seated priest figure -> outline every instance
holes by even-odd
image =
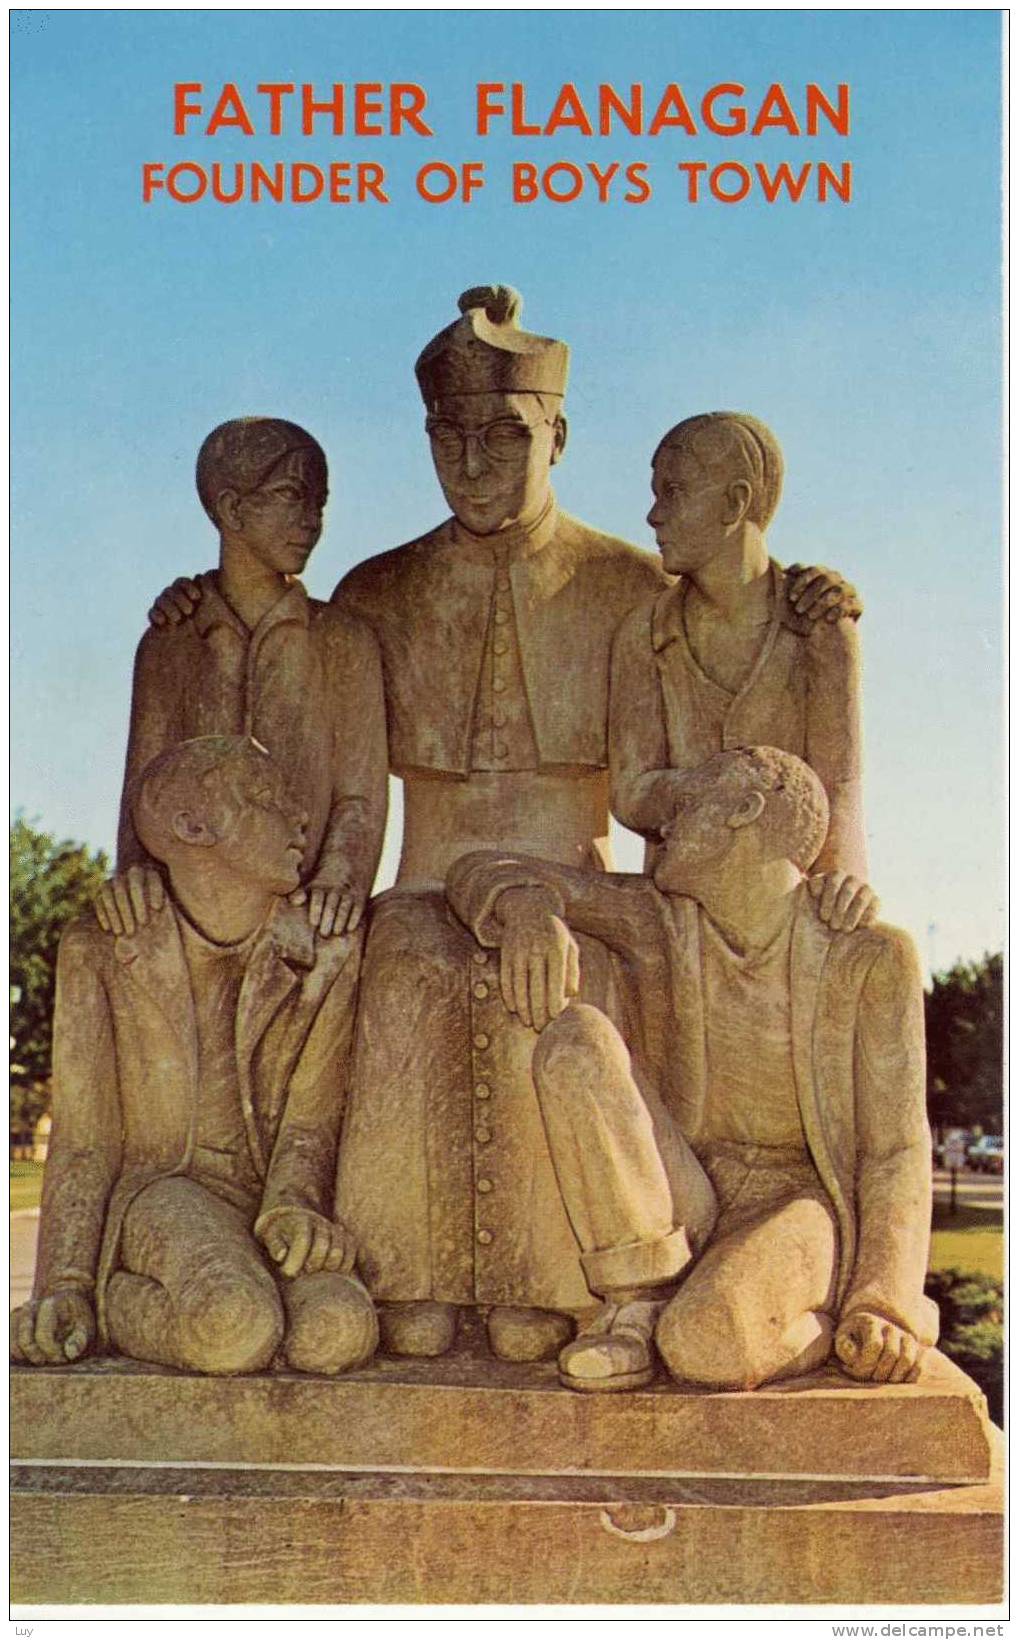
[[[555,1172],[589,1287],[602,1307],[559,1354],[560,1377],[575,1390],[602,1391],[636,1387],[654,1375],[653,1342],[674,1379],[699,1385],[745,1389],[818,1369],[833,1354],[852,1378],[893,1383],[915,1379],[922,1353],[936,1338],[936,1308],[924,1295],[931,1193],[925,1094],[922,986],[915,950],[907,934],[879,923],[839,932],[823,922],[804,880],[826,837],[829,805],[821,781],[801,759],[772,746],[719,752],[678,780],[653,879],[591,873],[530,858],[478,852],[454,865],[448,881],[451,904],[483,945],[499,949],[504,1003],[537,1030],[532,1070]],[[630,1002],[619,1014],[627,1037],[600,1009],[576,1001],[578,964],[573,932],[594,937],[611,950]]]
[[[147,765],[135,788],[133,819],[143,845],[167,870],[170,895],[131,936],[104,931],[91,915],[67,927],[59,950],[54,1038],[53,1130],[44,1183],[34,1297],[12,1315],[12,1358],[41,1366],[76,1360],[96,1345],[132,1357],[200,1373],[243,1373],[278,1365],[332,1374],[369,1360],[378,1341],[375,1309],[353,1270],[355,1250],[346,1229],[331,1216],[337,1143],[363,933],[323,937],[287,898],[299,885],[306,826],[269,754],[251,738],[210,735],[169,748]]]
[[[335,590],[333,616],[373,635],[381,655],[390,769],[403,783],[403,841],[397,883],[372,908],[337,1192],[337,1209],[357,1234],[362,1273],[379,1306],[384,1349],[399,1356],[440,1356],[451,1348],[464,1313],[483,1312],[490,1349],[501,1360],[534,1361],[555,1357],[592,1301],[556,1185],[530,1079],[532,1037],[488,984],[485,957],[449,915],[442,887],[452,861],[479,848],[507,850],[598,870],[609,863],[609,680],[614,634],[627,612],[654,608],[670,583],[653,557],[563,514],[551,483],[566,446],[567,345],[521,328],[521,297],[507,286],[476,286],[460,295],[458,316],[427,343],[415,366],[436,475],[452,515],[436,528],[355,566]],[[177,583],[158,598],[145,653],[195,652],[187,628],[208,626],[209,578]],[[855,592],[828,571],[805,571],[773,585],[788,621],[859,613]],[[617,771],[623,822],[645,830],[646,780],[670,761],[660,734],[634,734],[636,745]],[[651,731],[663,717],[656,663],[641,628],[635,657],[624,656]],[[606,952],[584,949],[584,999],[605,1007]]]

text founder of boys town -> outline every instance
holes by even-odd
[[[607,728],[611,644],[620,619],[667,584],[656,559],[559,511],[548,480],[567,438],[562,409],[569,360],[566,344],[521,330],[517,294],[501,286],[473,289],[460,298],[461,317],[433,338],[416,363],[437,476],[454,515],[433,532],[358,565],[340,584],[333,599],[373,628],[382,653],[391,769],[405,781],[404,842],[396,887],[377,902],[365,962],[351,1092],[339,1163],[338,1208],[358,1238],[363,1272],[383,1310],[383,1338],[390,1349],[437,1354],[452,1342],[458,1304],[492,1304],[488,1334],[496,1353],[527,1357],[552,1353],[562,1341],[562,1314],[591,1307],[575,1237],[563,1210],[531,1081],[532,1035],[503,1009],[492,963],[451,916],[441,889],[450,864],[474,848],[496,846],[576,867],[603,869],[610,863]],[[583,995],[603,1001],[610,981],[607,954],[594,943],[583,951]]]

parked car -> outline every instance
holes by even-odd
[[[1003,1174],[1004,1160],[1004,1142],[1001,1136],[983,1135],[970,1146],[967,1155],[968,1166],[976,1172]]]

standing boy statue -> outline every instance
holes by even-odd
[[[307,842],[301,877],[311,925],[325,935],[356,928],[374,880],[385,826],[387,787],[385,712],[379,654],[371,632],[349,614],[309,598],[298,578],[321,532],[327,489],[326,458],[316,441],[299,426],[276,418],[251,417],[226,422],[209,434],[198,453],[198,495],[220,535],[219,568],[200,577],[201,600],[192,621],[149,628],[137,652],[118,844],[118,877],[102,891],[97,906],[100,922],[115,933],[130,934],[162,898],[162,885],[132,818],[136,777],[157,754],[184,739],[211,733],[253,735],[268,748],[285,776],[293,802],[307,813]]]
[[[834,928],[851,927],[877,911],[868,886],[862,792],[859,643],[855,624],[834,604],[820,620],[804,619],[787,594],[787,574],[769,557],[765,533],[781,498],[784,460],[776,438],[764,424],[749,415],[718,412],[691,417],[666,433],[653,457],[653,504],[649,515],[666,569],[679,580],[627,617],[618,634],[613,655],[610,752],[614,812],[622,822],[649,838],[652,864],[661,821],[672,813],[673,770],[690,770],[724,747],[765,743],[802,757],[818,775],[827,794],[830,821],[811,884]]]
[[[131,823],[148,856],[166,867],[170,893],[131,935],[104,933],[91,916],[69,926],[59,948],[54,1036],[53,1128],[44,1181],[34,1298],[12,1315],[12,1358],[41,1366],[78,1359],[97,1343],[125,1355],[195,1372],[225,1374],[264,1370],[278,1355],[296,1370],[335,1373],[368,1361],[378,1338],[373,1306],[353,1269],[355,1244],[331,1211],[343,1076],[351,1036],[361,934],[325,939],[287,899],[298,885],[307,821],[289,796],[289,784],[264,750],[248,738],[215,736],[191,740],[156,757],[137,781]]]

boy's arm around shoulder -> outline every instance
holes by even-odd
[[[807,681],[807,710],[805,758],[825,787],[830,807],[829,830],[814,871],[844,870],[864,882],[868,877],[862,789],[861,668],[859,633],[855,621],[845,618],[834,623],[818,620],[804,638]]]
[[[388,760],[386,714],[381,655],[371,627],[345,609],[324,605],[318,612],[324,646],[326,683],[332,708],[332,799],[329,819],[312,881],[329,885],[346,880],[362,907],[372,889],[384,838],[388,798]]]
[[[611,661],[609,723],[609,759],[612,812],[620,822],[645,837],[655,837],[672,817],[670,751],[658,664],[651,637],[658,597],[642,601],[622,622],[613,641]]]
[[[137,647],[133,676],[129,734],[120,807],[117,847],[117,870],[122,873],[133,864],[153,864],[136,832],[131,808],[137,779],[149,762],[179,740],[179,705],[180,671],[188,641],[189,627],[148,627]]]

